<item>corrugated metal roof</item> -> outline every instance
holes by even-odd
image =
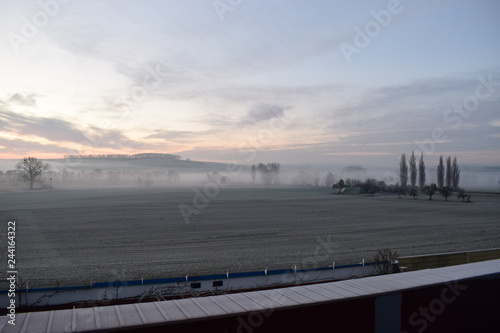
[[[101,307],[16,314],[16,326],[4,323],[1,332],[21,332],[25,333],[36,332],[81,332],[99,329],[107,329],[138,326],[149,324],[184,321],[201,318],[227,316],[279,308],[294,307],[320,302],[330,302],[397,292],[460,280],[500,273],[500,259],[477,263],[387,275],[382,275],[351,280],[260,291],[166,301]]]

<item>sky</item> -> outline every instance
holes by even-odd
[[[67,154],[131,154],[148,152],[177,154],[195,160],[248,164],[277,161],[283,164],[325,164],[396,165],[402,153],[423,152],[431,165],[441,155],[456,156],[460,163],[500,165],[500,2],[496,0],[373,1],[239,0],[165,0],[159,1],[119,0],[22,0],[0,2],[0,158],[60,158]]]

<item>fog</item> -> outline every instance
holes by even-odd
[[[34,188],[42,189],[112,188],[139,188],[173,186],[195,186],[209,182],[216,182],[220,187],[240,185],[286,185],[325,186],[329,187],[341,179],[347,179],[363,181],[370,178],[392,185],[399,181],[397,165],[393,168],[362,166],[288,164],[280,165],[279,172],[270,179],[262,172],[257,171],[253,179],[250,165],[240,165],[182,160],[178,157],[166,158],[71,158],[52,160],[42,160],[51,166],[48,170],[43,171]],[[466,165],[461,167],[460,187],[467,190],[500,191],[500,168],[477,165]],[[28,184],[21,182],[14,169],[18,160],[0,160],[0,190],[20,190],[28,188]],[[426,183],[436,183],[436,166],[426,166]]]

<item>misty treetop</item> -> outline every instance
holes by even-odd
[[[262,184],[266,185],[270,185],[274,184],[275,185],[279,184],[279,173],[281,168],[280,163],[277,162],[267,163],[268,164],[260,163],[257,165],[252,165],[251,170],[251,174],[253,183],[255,183],[256,172],[259,172],[261,176],[261,180]]]
[[[367,172],[367,171],[364,167],[356,165],[351,165],[343,168],[342,171],[344,173],[355,173],[366,174]]]

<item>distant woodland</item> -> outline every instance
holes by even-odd
[[[180,155],[165,154],[159,153],[142,153],[140,154],[132,154],[134,155],[126,154],[105,154],[83,155],[74,155],[68,154],[63,156],[66,159],[132,159],[149,158],[166,159],[164,158],[180,160],[178,159],[182,159]]]

